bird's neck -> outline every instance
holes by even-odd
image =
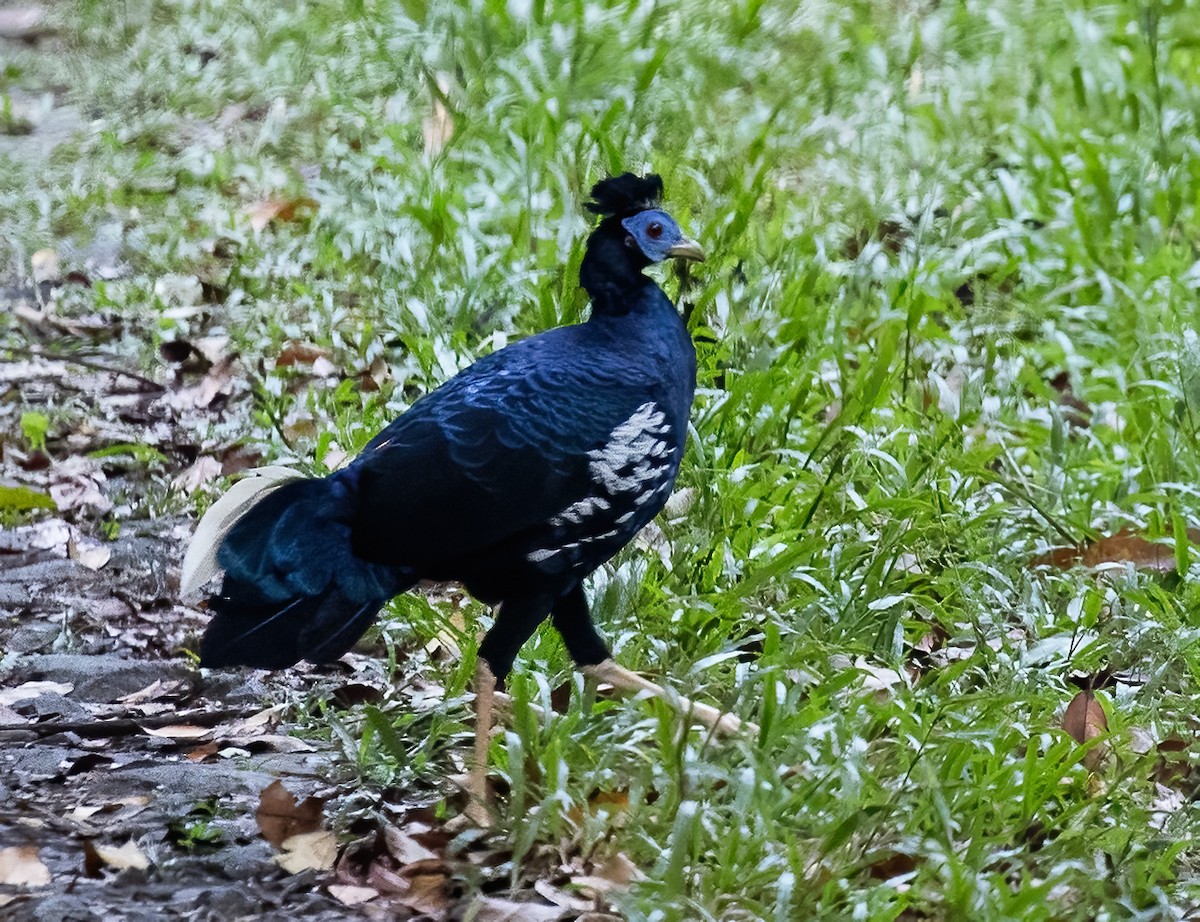
[[[590,237],[580,270],[580,283],[591,299],[593,315],[599,314],[618,315],[627,313],[636,307],[645,291],[657,287],[653,281],[641,272],[646,260],[624,244],[624,234],[616,234],[602,224]]]

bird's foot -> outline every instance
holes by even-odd
[[[611,684],[616,689],[632,693],[644,693],[667,702],[682,716],[703,725],[711,731],[723,735],[732,735],[744,732],[758,734],[759,726],[751,721],[744,721],[731,713],[723,712],[712,706],[695,702],[661,686],[619,665],[611,659],[607,659],[598,664],[582,668],[583,673],[590,678]]]

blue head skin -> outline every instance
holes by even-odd
[[[650,209],[620,220],[622,226],[649,262],[656,263],[672,257],[703,261],[704,256],[699,244],[684,235],[678,224],[666,212],[656,209]]]

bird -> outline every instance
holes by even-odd
[[[349,651],[390,599],[423,581],[456,582],[495,610],[494,622],[477,648],[475,745],[467,783],[469,815],[483,823],[487,818],[486,765],[496,692],[502,689],[520,649],[547,617],[584,675],[628,692],[657,696],[716,732],[733,733],[743,726],[736,716],[682,697],[617,664],[590,616],[584,580],[631,541],[663,509],[679,474],[696,383],[696,352],[680,312],[645,269],[670,259],[704,261],[704,251],[663,208],[661,176],[626,173],[596,182],[585,207],[599,219],[586,242],[579,278],[591,304],[587,321],[543,331],[486,355],[415,402],[367,444],[350,464],[322,478],[303,478],[289,468],[269,467],[235,484],[202,518],[184,560],[180,589],[192,595],[223,570],[221,586],[207,601],[213,616],[201,640],[201,666],[282,669],[298,662],[329,663]]]

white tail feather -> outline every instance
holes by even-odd
[[[226,535],[249,510],[271,492],[289,481],[303,479],[303,475],[284,466],[268,466],[251,471],[234,485],[207,510],[197,526],[182,565],[180,593],[183,598],[197,594],[202,587],[218,573],[217,552]]]

